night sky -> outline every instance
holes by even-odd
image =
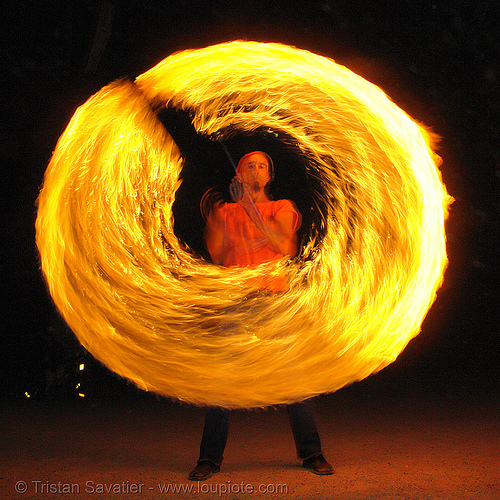
[[[499,367],[499,208],[500,159],[499,120],[500,11],[498,2],[483,0],[464,2],[454,0],[378,2],[312,0],[305,2],[158,0],[127,1],[55,0],[12,2],[13,8],[4,10],[0,33],[2,61],[1,126],[3,243],[2,274],[2,298],[5,309],[2,337],[0,396],[10,399],[24,398],[25,390],[39,398],[71,396],[65,384],[80,359],[93,365],[87,389],[97,395],[102,387],[114,384],[122,391],[134,390],[91,360],[59,318],[42,279],[35,242],[36,200],[52,150],[76,108],[107,83],[122,77],[136,77],[173,52],[237,39],[284,43],[330,57],[382,88],[402,109],[443,137],[438,153],[443,157],[442,174],[449,193],[455,198],[447,225],[449,264],[444,283],[421,331],[394,364],[369,381],[378,390],[385,386],[415,383],[434,388],[449,397],[474,390],[495,398],[500,386]]]

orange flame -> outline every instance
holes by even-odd
[[[141,388],[197,404],[219,405],[233,408],[288,403],[335,390],[362,379],[391,363],[417,333],[441,283],[446,262],[444,223],[451,198],[446,194],[427,132],[390,101],[380,89],[327,58],[283,45],[248,42],[234,42],[172,55],[133,82],[120,81],[103,88],[78,109],[59,141],[46,173],[40,196],[36,230],[43,272],[56,305],[84,346],[110,369],[136,383]],[[214,266],[187,253],[174,235],[172,207],[183,162],[176,145],[152,112],[152,107],[167,105],[193,112],[196,131],[209,135],[231,130],[251,131],[262,126],[292,136],[312,165],[306,174],[320,178],[328,210],[324,240],[307,242],[298,259],[264,264],[255,268],[235,269]],[[286,273],[291,289],[285,294],[250,298],[252,275]]]

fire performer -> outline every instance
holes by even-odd
[[[205,242],[213,263],[227,267],[241,267],[255,265],[288,256],[296,256],[298,249],[296,232],[301,224],[301,215],[290,200],[271,200],[269,186],[274,177],[274,167],[271,159],[265,152],[255,151],[242,157],[237,166],[236,175],[232,180],[229,188],[232,203],[216,203],[210,211],[205,230]],[[333,468],[324,458],[312,408],[312,399],[289,405],[287,408],[298,456],[304,467],[319,475],[333,474]],[[219,472],[228,435],[230,410],[219,407],[208,407],[206,414],[198,464],[189,474],[189,480],[201,481],[210,478],[214,472]],[[264,293],[277,293],[286,291],[288,287],[285,277],[269,278],[256,285]]]

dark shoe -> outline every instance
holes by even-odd
[[[329,475],[334,473],[333,467],[327,462],[322,454],[311,457],[307,458],[308,459],[303,460],[303,467],[311,470],[314,474],[323,475]]]
[[[216,473],[220,471],[220,466],[216,465],[212,462],[207,460],[201,460],[198,464],[190,473],[187,479],[194,481],[203,481],[211,477],[213,473]]]

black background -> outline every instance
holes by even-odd
[[[5,307],[2,324],[1,395],[7,398],[23,398],[25,391],[37,398],[72,397],[69,387],[77,363],[84,359],[91,367],[86,380],[88,393],[97,395],[111,384],[114,392],[135,390],[97,364],[82,350],[57,315],[42,280],[34,237],[35,203],[52,150],[76,108],[107,83],[121,77],[136,77],[173,52],[237,39],[280,42],[329,56],[382,88],[403,109],[442,137],[439,153],[443,158],[442,174],[449,193],[455,198],[447,225],[449,264],[445,281],[419,335],[390,367],[364,383],[379,391],[392,387],[400,390],[415,385],[453,399],[473,392],[497,398],[499,383],[499,184],[500,180],[499,113],[500,14],[497,1],[400,1],[396,2],[316,1],[301,2],[269,1],[232,2],[217,0],[202,2],[187,0],[129,2],[66,0],[16,2],[4,9],[1,31],[2,77],[0,140],[2,159],[2,213],[3,217],[2,300]]]

